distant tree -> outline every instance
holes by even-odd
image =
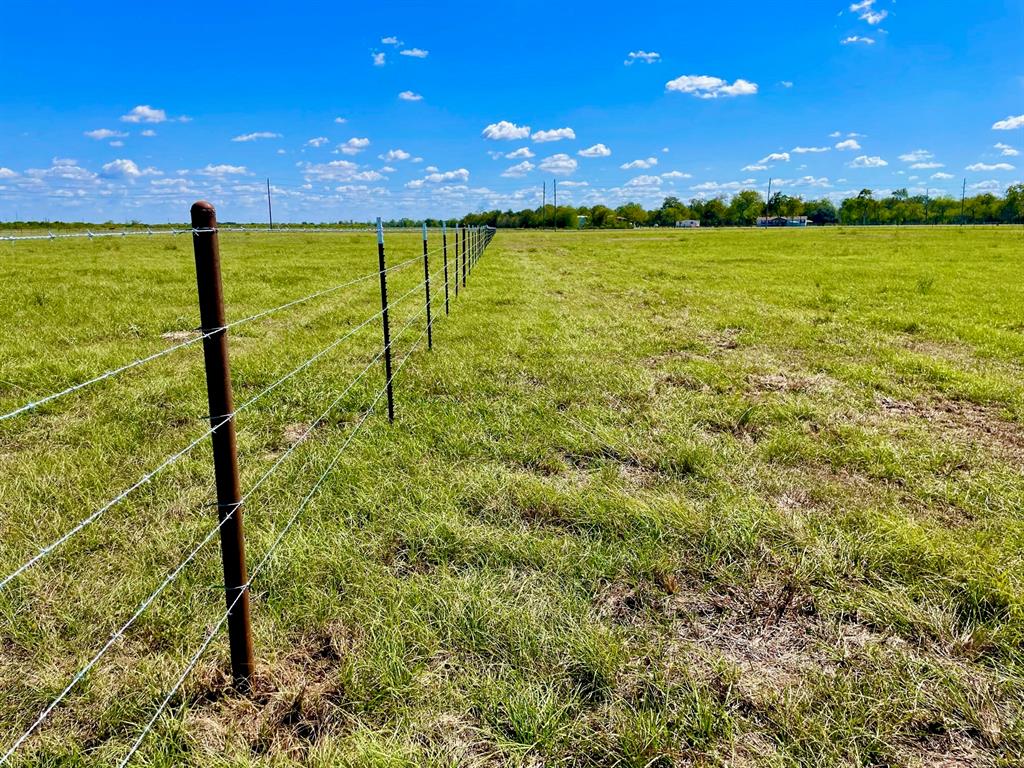
[[[633,202],[629,202],[616,209],[615,214],[630,225],[641,225],[647,222],[648,214],[640,204]]]
[[[733,197],[727,211],[727,220],[732,224],[738,226],[751,226],[756,223],[756,219],[761,215],[764,209],[764,204],[759,194],[752,190],[743,190]]]

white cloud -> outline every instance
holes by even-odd
[[[540,143],[558,141],[565,139],[575,140],[576,136],[574,130],[569,127],[547,130],[541,130],[533,133],[531,137],[534,142]]]
[[[318,148],[330,142],[329,138],[321,136],[309,139],[305,144],[306,146]]]
[[[831,147],[811,147],[797,146],[791,150],[794,154],[821,153],[830,151]]]
[[[954,178],[953,174],[942,172],[939,172],[932,174],[931,179],[945,180]]]
[[[861,150],[861,145],[856,140],[851,138],[839,142],[835,144],[835,149],[840,151],[851,150]]]
[[[523,158],[527,159],[532,158],[536,155],[527,147],[523,147],[503,155],[507,159],[518,159]],[[500,152],[496,153],[501,156]]]
[[[657,157],[652,156],[645,159],[639,159],[621,164],[620,168],[624,170],[637,169],[647,169],[657,165],[659,161]]]
[[[859,44],[871,45],[875,44],[875,40],[872,38],[856,35],[852,35],[840,41],[842,45]]]
[[[268,139],[281,138],[281,134],[267,131],[261,131],[237,136],[232,138],[231,141],[236,142],[248,142],[263,139]]]
[[[338,116],[334,118],[334,123],[339,124],[343,124],[347,123],[347,119],[343,117],[339,116]]]
[[[1011,130],[1023,127],[1024,125],[1024,114],[1020,115],[1014,116],[1008,116],[1006,119],[995,122],[992,126],[992,130]]]
[[[391,166],[386,165],[380,168],[380,173],[394,173],[397,169]]]
[[[424,170],[427,173],[431,173],[438,172],[439,168],[435,165],[431,165],[426,167]]]
[[[102,168],[103,175],[116,178],[135,179],[144,176],[155,176],[162,175],[160,171],[151,167],[140,169],[135,162],[129,159],[116,159],[103,165]]]
[[[409,101],[421,101],[424,97],[421,95],[409,90],[407,90],[400,93],[398,97],[400,100]]]
[[[1011,171],[1015,169],[1013,165],[1004,162],[1000,163],[990,164],[979,162],[966,167],[966,170],[974,172],[983,171]]]
[[[364,137],[353,137],[338,146],[336,152],[347,155],[354,155],[359,153],[366,149],[371,143],[369,139]]]
[[[839,131],[835,131],[829,134],[830,139],[831,138],[838,138],[843,134]]]
[[[429,55],[429,51],[417,48],[412,48],[400,51],[400,55],[416,58],[424,59]]]
[[[389,150],[385,153],[378,156],[378,157],[386,162],[403,161],[411,158],[411,154],[399,148]]]
[[[781,153],[771,153],[757,162],[761,164],[771,162],[790,162],[790,154],[786,151]]]
[[[192,119],[186,116],[182,116],[175,118],[169,118],[164,110],[154,108],[148,105],[138,105],[132,109],[129,113],[121,116],[120,120],[124,122],[133,123],[162,123],[171,120],[176,120],[180,122],[188,122]]]
[[[464,168],[451,171],[430,173],[422,179],[419,179],[408,182],[405,187],[414,189],[423,187],[425,183],[438,183],[450,181],[458,181],[467,182],[469,178],[469,171]]]
[[[862,155],[855,158],[852,162],[848,163],[849,167],[856,168],[877,168],[887,166],[888,162],[878,156],[870,156]]]
[[[539,168],[544,171],[557,174],[567,174],[571,173],[577,169],[578,165],[577,161],[566,154],[559,153],[546,158],[539,164]]]
[[[566,180],[561,182],[560,186],[572,188],[573,187],[588,187],[589,183],[585,181],[576,181]]]
[[[1020,155],[1020,151],[1009,145],[1000,142],[995,144],[993,148],[1000,150],[1000,154],[1003,156],[1008,156],[1012,157]]]
[[[688,173],[677,171],[672,171],[670,172],[662,173],[660,177],[668,179],[685,178],[690,178],[693,176]]]
[[[517,164],[508,168],[501,174],[503,177],[514,178],[520,178],[524,176],[535,168],[534,164],[530,163],[527,159]]]
[[[1001,191],[1003,188],[1003,184],[994,179],[987,180],[968,185],[967,189],[979,192],[991,192],[995,193]]]
[[[373,66],[382,67],[386,65],[386,56],[385,52],[371,52],[371,55]]]
[[[109,129],[103,128],[85,132],[82,134],[89,138],[96,140],[101,140],[118,137],[125,137],[129,135],[125,132],[121,132]]]
[[[147,129],[142,131],[140,135],[144,137],[155,137],[157,134],[155,130],[151,129]]]
[[[704,182],[690,187],[690,189],[697,191],[704,192],[735,191],[754,185],[757,181],[753,179],[747,179],[742,181],[735,181],[722,183],[713,181]]]
[[[209,164],[199,171],[200,174],[210,176],[245,175],[250,174],[246,166],[238,166],[227,164]]]
[[[385,178],[380,172],[369,170],[353,174],[351,178],[358,181],[377,181]]]
[[[17,177],[19,174],[13,170],[9,168],[4,167],[0,167],[0,179],[8,179]]]
[[[880,23],[889,15],[887,10],[876,11],[866,8],[859,18],[865,21],[870,25],[874,26]]]
[[[899,156],[899,160],[909,163],[920,162],[930,160],[934,157],[933,153],[924,149],[919,149],[906,153]]]
[[[627,181],[624,186],[629,187],[661,187],[662,181],[660,177],[652,175],[640,175]]]
[[[110,141],[109,146],[119,148],[124,146],[124,142],[120,140]]]
[[[780,85],[785,88],[787,89],[791,89],[794,85],[793,81],[782,80],[784,81],[780,81]]]
[[[496,123],[490,124],[483,129],[482,136],[487,139],[494,140],[513,140],[529,138],[531,130],[530,126],[520,126],[508,121],[503,120]]]
[[[927,170],[941,168],[945,165],[942,163],[932,161],[930,162],[921,162],[913,163],[910,167],[911,169],[922,170]]]
[[[638,62],[649,64],[658,63],[661,58],[660,54],[656,52],[648,52],[641,50],[633,52],[629,52],[624,64],[629,65]]]
[[[741,170],[749,172],[759,171],[763,171],[768,169],[768,165],[758,164],[749,164],[751,165],[744,166]]]
[[[380,43],[387,45],[402,46],[404,43],[394,36],[389,36],[387,37],[381,38]]]
[[[577,154],[582,157],[588,158],[607,157],[612,154],[611,150],[601,142],[585,149],[580,150]]]
[[[690,94],[698,98],[711,99],[756,94],[758,90],[757,84],[743,79],[738,79],[731,84],[721,78],[704,75],[684,75],[666,83],[666,90]]]
[[[830,188],[832,185],[827,177],[804,176],[796,180],[784,179],[774,179],[775,186],[800,187]]]

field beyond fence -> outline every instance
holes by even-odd
[[[179,235],[0,242],[0,296],[7,314],[0,338],[0,435],[0,751],[10,764],[269,765],[1014,765],[1024,760],[1024,481],[1023,289],[1020,230],[1011,228],[521,232],[461,228],[458,252],[452,229],[384,233],[385,263],[372,232],[236,232],[200,226]],[[200,322],[194,246],[217,234],[226,318]],[[210,348],[227,334],[234,406],[211,414]],[[237,433],[238,498],[227,498],[209,444],[228,422]],[[222,531],[242,518],[250,569],[232,584],[218,548]],[[252,656],[242,660],[220,631],[243,593],[251,603]],[[386,281],[390,347],[383,338],[382,276]],[[388,423],[386,382],[393,382],[394,423]]]

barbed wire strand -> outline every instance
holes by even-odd
[[[87,380],[23,405],[5,414],[0,414],[0,422],[39,407],[47,403],[160,358],[211,337],[224,330],[234,328],[308,301],[380,276],[379,270],[314,293],[309,295],[231,322],[224,326],[209,330],[196,337],[121,366]],[[413,257],[388,268],[385,272],[398,271],[419,258]]]
[[[381,389],[308,494],[304,498],[295,512],[254,569],[248,580],[188,663],[174,685],[158,706],[157,710],[148,722],[127,753],[118,764],[118,768],[124,768],[138,750],[186,679],[225,624],[241,597],[249,591],[255,579],[267,564],[279,544],[320,488],[360,429],[387,391],[387,387],[397,376],[426,334],[425,328],[392,375],[385,386]]]
[[[280,386],[375,320],[383,315],[382,309],[293,369],[288,373],[237,407],[232,414],[224,415],[221,421],[212,426],[182,449],[170,456],[127,488],[78,523],[59,538],[40,549],[38,553],[0,580],[0,590],[6,587],[9,583],[94,522],[110,509],[118,504],[139,488],[147,484],[158,474],[182,458],[208,437],[233,419],[242,411]],[[422,281],[392,303],[396,305],[424,285]]]
[[[68,684],[27,729],[0,758],[0,766],[9,759],[110,649],[142,615],[155,600],[180,574],[212,540],[237,511],[276,470],[308,437],[312,432],[385,354],[385,347],[372,359],[332,402],[328,407],[294,444],[281,456],[273,464],[223,517],[156,588],[139,605],[130,618],[114,631],[96,654],[76,673]],[[425,305],[399,331],[391,341],[390,348],[425,310]]]
[[[347,228],[304,228],[284,227],[278,228],[256,227],[223,227],[198,229],[186,227],[180,229],[172,227],[142,230],[103,231],[97,232],[90,231],[70,233],[54,233],[49,231],[45,234],[27,235],[0,235],[0,242],[45,241],[68,239],[90,239],[110,237],[123,237],[140,236],[193,234],[212,231],[236,233],[258,233],[281,234],[302,233],[307,234],[330,233],[362,234],[376,232],[376,228],[372,225]],[[418,225],[404,228],[386,228],[382,231],[388,234],[419,234],[422,230]],[[428,231],[441,232],[441,227],[428,227]]]

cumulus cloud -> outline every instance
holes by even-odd
[[[342,154],[349,155],[354,155],[359,153],[366,149],[371,143],[369,139],[364,137],[353,137],[338,146],[336,151]]]
[[[875,40],[873,38],[856,35],[852,35],[847,37],[840,41],[842,45],[858,44],[871,45],[875,44]]]
[[[731,97],[745,95],[755,95],[758,91],[758,85],[743,79],[737,79],[731,84],[721,78],[704,75],[684,75],[666,83],[666,90],[689,94],[701,99],[713,99],[721,97]]]
[[[736,191],[752,185],[756,183],[756,179],[747,179],[742,181],[722,182],[708,181],[690,187],[690,189],[700,192],[719,192]]]
[[[662,178],[670,179],[685,178],[690,178],[693,176],[688,173],[677,171],[672,171],[660,174]]]
[[[516,140],[529,138],[532,129],[528,125],[520,126],[505,120],[487,125],[482,132],[482,136],[487,139],[494,140]]]
[[[983,171],[1011,171],[1015,169],[1013,165],[1004,162],[991,164],[980,162],[966,167],[966,170],[974,172]]]
[[[503,177],[514,178],[519,178],[524,176],[535,168],[534,164],[533,164],[527,160],[525,160],[517,164],[508,168],[501,174]]]
[[[621,164],[620,168],[624,170],[639,169],[647,169],[657,165],[659,161],[657,157],[652,156],[645,159],[639,159]]]
[[[378,157],[386,162],[403,161],[410,158],[411,154],[399,148],[389,150],[385,153],[378,156]]]
[[[531,137],[534,142],[540,143],[558,141],[565,139],[574,140],[576,137],[574,130],[569,127],[555,129],[541,130],[533,133]]]
[[[230,141],[237,142],[249,142],[264,139],[282,138],[281,134],[267,131],[260,131],[233,137]]]
[[[330,141],[327,137],[321,137],[310,138],[305,144],[305,146],[313,147],[318,148],[326,144]]]
[[[795,154],[818,153],[828,152],[831,148],[826,146],[824,147],[811,147],[797,146],[790,151]]]
[[[140,136],[147,137],[155,137],[157,134],[155,130],[151,129],[146,129],[141,132]]]
[[[1003,120],[999,120],[992,125],[992,130],[1011,130],[1023,127],[1024,125],[1024,114],[1020,115],[1010,116]]]
[[[648,52],[641,50],[633,52],[629,52],[625,61],[624,62],[625,65],[631,65],[637,62],[648,64],[651,64],[659,62],[661,58],[660,54],[656,52]]]
[[[103,165],[102,170],[104,176],[115,178],[135,179],[144,176],[153,176],[162,175],[160,171],[151,167],[140,169],[135,162],[129,159],[116,159]]]
[[[588,158],[607,157],[612,154],[611,150],[601,142],[585,149],[580,150],[577,154],[582,157]]]
[[[795,82],[786,80],[782,80],[779,84],[783,87],[787,89],[789,89],[793,88]]]
[[[389,45],[400,46],[404,44],[404,43],[394,36],[382,37],[380,41],[382,44]]]
[[[856,140],[851,138],[836,143],[834,148],[840,151],[851,150],[861,150],[861,145]]]
[[[503,155],[507,159],[533,158],[536,155],[527,147],[523,147]],[[496,153],[500,156],[500,152]]]
[[[400,100],[417,102],[422,100],[423,96],[412,91],[407,90],[400,93],[398,97]]]
[[[939,172],[932,174],[931,178],[939,180],[945,180],[954,178],[953,174],[942,172]]]
[[[120,121],[131,123],[162,123],[171,120],[175,120],[179,122],[187,122],[191,119],[186,116],[182,116],[175,118],[169,118],[164,109],[157,109],[147,105],[138,105],[128,113],[120,117]]]
[[[546,158],[539,164],[539,168],[543,171],[556,174],[567,174],[571,173],[577,169],[578,165],[577,161],[566,154],[562,153],[558,153]]]
[[[783,152],[779,153],[771,153],[758,161],[759,164],[764,164],[770,162],[789,162],[791,158],[790,154],[787,152]]]
[[[431,173],[421,179],[416,179],[409,182],[405,185],[407,188],[414,189],[422,188],[426,183],[430,183],[434,184],[451,181],[456,181],[467,182],[470,174],[468,170],[464,168],[451,171]]]
[[[921,162],[913,163],[910,167],[911,169],[922,170],[936,169],[944,167],[944,164],[938,162],[931,161],[927,162]]]
[[[220,176],[235,175],[249,175],[248,167],[225,164],[209,164],[199,171],[200,175],[212,176],[216,177]]]
[[[417,48],[404,49],[400,51],[400,55],[416,58],[423,59],[429,55],[429,51]]]
[[[878,156],[870,156],[862,155],[855,158],[852,162],[848,163],[849,167],[856,168],[877,168],[887,166],[888,162]]]
[[[1000,154],[1003,156],[1017,156],[1021,153],[1018,150],[1011,146],[1000,142],[995,144],[993,148],[1000,150]]]
[[[648,175],[641,175],[628,180],[624,186],[629,187],[660,187],[662,183],[660,176]]]
[[[104,140],[110,138],[129,136],[126,132],[121,132],[104,128],[84,132],[84,136],[96,140]]]
[[[383,52],[371,52],[371,57],[373,66],[380,67],[385,66],[386,62],[386,54]]]
[[[347,119],[343,117],[339,116],[338,116],[334,118],[334,123],[339,124],[343,124],[347,123]]]
[[[768,165],[758,164],[751,164],[741,168],[741,170],[750,172],[757,171],[763,171],[768,169]]]
[[[9,179],[17,177],[19,174],[15,171],[9,168],[4,167],[0,167],[0,179]]]
[[[904,162],[910,163],[919,162],[930,160],[934,157],[933,153],[924,149],[919,149],[900,155],[899,159]]]

